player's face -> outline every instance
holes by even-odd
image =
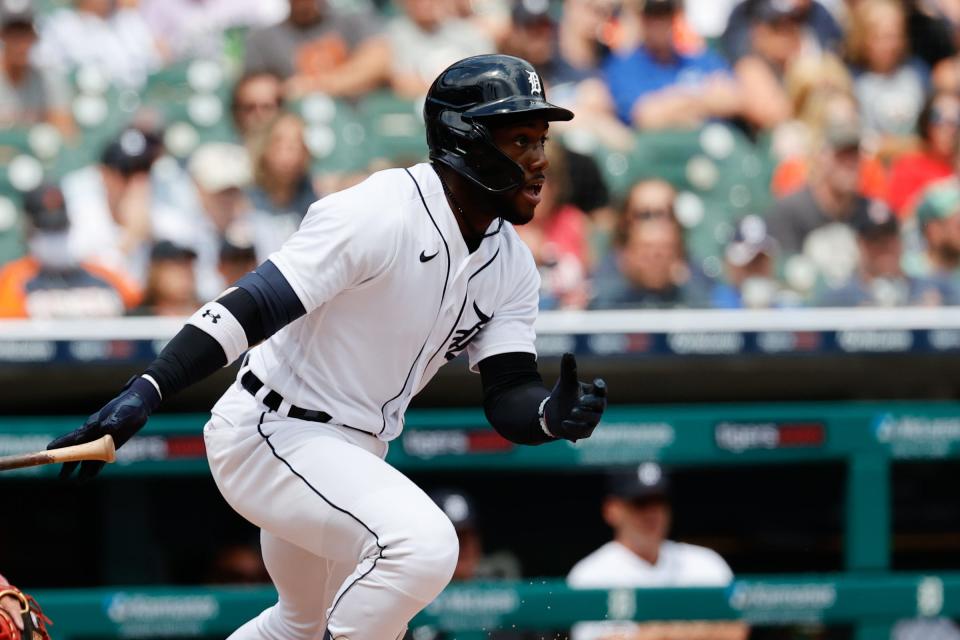
[[[492,128],[491,132],[494,142],[500,150],[524,170],[524,185],[506,194],[504,198],[502,217],[509,222],[516,225],[526,224],[532,219],[536,208],[542,199],[540,193],[546,178],[545,172],[549,164],[545,152],[549,123],[543,119],[537,119]]]

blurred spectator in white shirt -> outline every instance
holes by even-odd
[[[454,15],[462,19],[470,21],[498,46],[502,43],[507,34],[510,24],[510,12],[515,0],[448,0],[452,7]]]
[[[358,10],[349,13],[336,11],[324,0],[289,0],[289,17],[280,23],[249,32],[246,44],[245,72],[267,71],[285,80],[285,96],[294,99],[317,91],[334,96],[358,97],[383,84],[387,79],[390,66],[390,51],[387,39],[382,35],[379,17],[373,12]]]
[[[153,37],[134,0],[74,0],[74,7],[57,10],[40,24],[40,41],[34,53],[38,64],[67,73],[79,67],[93,66],[100,69],[117,86],[136,88],[143,86],[149,73],[157,69],[161,63],[161,57]]]
[[[159,144],[157,140],[137,129],[126,129],[105,148],[99,163],[79,169],[64,176],[61,184],[70,221],[69,247],[75,258],[97,262],[126,274],[142,284],[145,277],[151,231],[150,169],[155,158],[155,145]]]
[[[157,240],[168,240],[193,251],[197,255],[193,265],[200,299],[210,299],[219,294],[228,283],[222,279],[219,267],[222,240],[236,224],[247,224],[250,213],[250,204],[243,191],[250,184],[252,177],[251,165],[245,149],[239,145],[223,143],[206,143],[192,154],[185,173],[169,158],[162,159],[163,188],[156,189],[154,200],[153,235]]]
[[[938,306],[943,303],[946,291],[941,291],[936,280],[909,276],[902,270],[903,243],[897,218],[884,201],[860,199],[851,220],[851,225],[856,232],[858,253],[857,267],[847,279],[819,292],[816,302],[819,306],[837,307],[878,306],[888,307],[913,305]]]
[[[579,561],[567,576],[568,586],[577,589],[684,587],[726,587],[733,579],[733,573],[721,556],[711,549],[667,540],[671,524],[670,485],[663,469],[655,463],[644,463],[631,469],[611,473],[608,479],[608,492],[602,506],[603,520],[614,530],[614,539]],[[596,640],[612,638],[669,638],[677,640],[745,640],[749,630],[740,622],[655,622],[642,624],[609,622],[583,622],[573,626],[571,640]]]
[[[690,25],[697,34],[705,38],[715,39],[722,35],[725,30],[734,7],[738,4],[739,0],[684,0],[684,7],[685,16]]]
[[[192,57],[219,57],[223,52],[223,38],[226,31],[234,27],[259,27],[273,23],[283,18],[285,9],[284,3],[274,0],[142,0],[142,13],[166,58],[177,59]]]
[[[392,20],[388,26],[388,34],[392,55],[391,84],[394,91],[401,96],[414,99],[426,94],[430,85],[440,72],[455,61],[471,56],[494,52],[494,43],[475,25],[452,14],[450,3],[444,0],[402,0],[403,13]]]
[[[891,634],[892,640],[960,640],[960,628],[953,621],[946,618],[922,618],[911,620],[904,620],[897,623],[894,627]]]
[[[63,135],[71,135],[74,131],[74,125],[69,110],[69,89],[61,75],[52,70],[37,69],[31,62],[31,52],[37,41],[33,14],[28,0],[6,0],[0,7],[0,38],[2,49],[0,67],[0,127],[31,125],[38,122],[47,122],[55,126]]]

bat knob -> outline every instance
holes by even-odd
[[[103,445],[103,460],[109,463],[116,461],[116,447],[112,436],[108,434],[102,437]]]

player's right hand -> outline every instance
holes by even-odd
[[[146,424],[148,418],[160,403],[161,397],[152,383],[139,376],[130,380],[118,396],[109,402],[100,410],[90,416],[82,427],[55,439],[48,444],[47,449],[55,449],[94,441],[107,434],[111,435],[118,449]],[[87,460],[82,462],[70,462],[64,463],[60,473],[60,478],[68,478],[79,465],[80,470],[77,478],[84,480],[92,478],[99,473],[106,463],[102,461]]]

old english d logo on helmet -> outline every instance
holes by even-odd
[[[528,80],[530,84],[530,94],[542,95],[542,87],[540,79],[538,74],[534,71],[528,71]]]
[[[468,57],[451,65],[436,78],[427,95],[424,112],[430,158],[448,166],[475,184],[490,192],[501,193],[521,187],[524,179],[523,169],[497,148],[490,133],[489,125],[499,119],[527,113],[549,121],[573,119],[573,112],[547,102],[541,79],[531,64],[520,58],[498,54]]]

